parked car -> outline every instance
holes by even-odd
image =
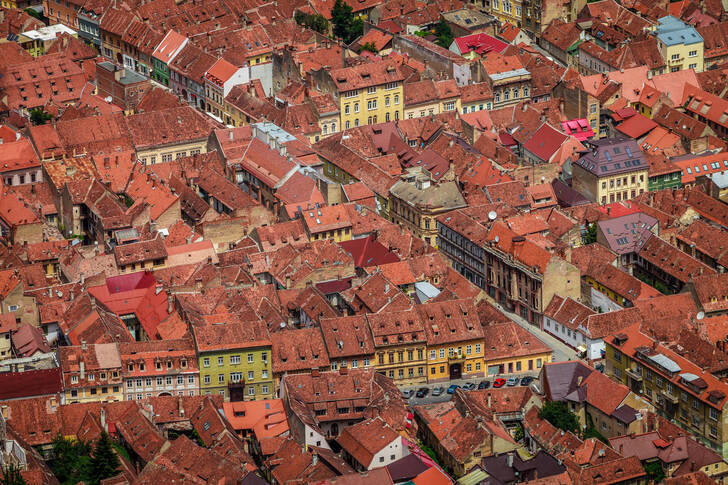
[[[408,390],[403,391],[402,396],[406,399],[410,399],[414,394],[414,392],[413,391],[408,389]]]
[[[530,376],[524,376],[520,381],[520,385],[522,386],[526,386],[530,384],[534,379],[534,377]]]
[[[507,386],[514,386],[518,385],[519,381],[519,378],[515,377],[512,377],[507,380]]]
[[[459,388],[460,388],[460,386],[455,384],[453,384],[449,386],[447,390],[447,394],[454,394],[455,390]]]
[[[478,388],[480,390],[489,388],[491,383],[487,380],[484,380],[479,383]]]
[[[463,389],[466,390],[472,390],[476,389],[476,384],[469,382],[462,386]]]
[[[432,396],[438,396],[442,395],[444,391],[445,391],[443,387],[437,387],[432,390]]]
[[[506,383],[506,380],[502,378],[496,378],[493,384],[494,389],[495,388],[499,388],[503,387]]]
[[[604,365],[602,363],[598,363],[595,367],[595,368],[598,372],[602,372],[603,374],[604,369]]]
[[[418,398],[423,398],[429,393],[429,389],[425,387],[424,387],[417,389],[416,396]]]

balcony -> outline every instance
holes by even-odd
[[[666,401],[670,402],[673,404],[677,404],[679,400],[679,396],[665,389],[660,391],[660,394],[664,397]]]
[[[640,383],[643,379],[641,372],[641,370],[638,370],[629,367],[625,369],[625,373],[634,380]]]
[[[457,362],[458,361],[463,361],[465,360],[465,356],[462,352],[454,351],[449,353],[448,354],[448,360]]]

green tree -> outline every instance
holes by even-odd
[[[448,50],[454,39],[454,35],[450,26],[445,20],[441,18],[439,22],[435,28],[435,34],[438,38],[436,42],[437,44]]]
[[[513,438],[516,442],[520,442],[524,437],[524,430],[523,426],[519,423],[515,429],[513,434]]]
[[[2,475],[0,478],[0,485],[27,485],[27,483],[22,476],[20,469],[16,465],[12,465],[5,467],[2,471]]]
[[[647,463],[644,466],[645,472],[646,472],[651,483],[659,483],[665,478],[665,474],[663,469],[659,461]]]
[[[120,464],[119,460],[113,448],[112,442],[109,436],[106,432],[102,432],[100,437],[96,444],[90,463],[90,478],[89,483],[94,484],[98,484],[101,480],[117,475]]]
[[[44,109],[39,107],[40,108],[34,108],[29,110],[30,114],[30,119],[33,125],[42,125],[53,118],[53,116],[45,111]]]
[[[582,238],[584,244],[590,244],[596,242],[597,238],[597,226],[596,221],[587,225],[586,230]]]
[[[550,401],[550,402],[545,403],[539,412],[539,417],[546,420],[554,426],[562,430],[574,433],[578,433],[579,427],[577,416],[569,410],[567,404],[563,402]]]
[[[331,21],[333,26],[333,35],[340,38],[348,45],[363,34],[363,21],[359,18],[354,19],[352,7],[342,0],[336,0],[331,12],[332,17]]]
[[[42,15],[34,9],[32,8],[25,8],[24,11],[29,15],[39,20],[42,20]]]
[[[311,14],[299,11],[297,11],[294,17],[297,23],[317,32],[323,34],[327,34],[329,24],[325,17],[318,15]]]
[[[378,50],[373,42],[366,42],[360,46],[360,53],[364,51],[368,51],[375,54],[379,51]]]
[[[81,441],[74,441],[66,439],[59,435],[53,441],[53,458],[51,461],[51,469],[61,483],[65,485],[74,484],[78,482],[87,480],[89,472],[91,446]]]

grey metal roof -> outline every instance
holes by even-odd
[[[654,355],[648,356],[648,358],[662,367],[667,370],[674,373],[679,372],[681,369],[679,365],[669,358],[659,353]]]

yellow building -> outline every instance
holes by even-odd
[[[539,372],[542,366],[551,361],[552,349],[514,322],[493,323],[484,327],[484,334],[485,346],[483,358],[487,377],[507,377],[512,374],[535,373]]]
[[[461,112],[464,114],[484,110],[491,110],[493,103],[493,93],[490,84],[486,82],[464,85],[460,87],[460,92]]]
[[[193,326],[193,334],[199,356],[200,388],[200,395],[218,394],[224,396],[226,401],[236,401],[270,399],[274,396],[273,370],[271,360],[271,343],[264,323],[258,320],[241,323],[215,323],[202,327]],[[208,320],[215,317],[222,322],[229,321],[235,317],[229,314],[208,316]]]
[[[427,337],[427,376],[428,382],[437,382],[455,379],[483,377],[485,373],[485,367],[483,363],[484,347],[483,328],[472,300],[450,300],[441,302],[431,303],[417,306]]]
[[[17,329],[17,325],[15,315],[11,312],[6,314],[0,314],[0,360],[12,358],[12,353],[11,336]]]
[[[490,3],[491,7],[489,13],[498,19],[501,24],[507,22],[513,25],[521,26],[523,9],[521,0],[492,0]]]
[[[404,93],[404,115],[405,119],[424,117],[454,111],[461,112],[460,92],[454,79],[440,81],[426,80],[408,84],[405,86]]]
[[[130,132],[138,160],[145,164],[153,164],[161,162],[170,162],[178,158],[207,152],[207,135],[209,134],[208,121],[205,116],[192,107],[185,106],[169,110],[140,113],[126,117],[126,122]]]
[[[696,29],[673,16],[666,16],[659,19],[655,31],[660,52],[670,72],[691,69],[701,73],[704,68],[704,43],[703,39]]]
[[[620,138],[593,140],[586,142],[591,151],[579,158],[572,166],[572,187],[590,200],[603,205],[619,201],[631,199],[648,190],[648,171],[649,167],[640,148],[634,140],[621,137]]]
[[[404,105],[403,76],[395,64],[385,61],[379,61],[330,71],[331,87],[327,88],[338,102],[340,113],[340,127],[344,129],[396,120],[400,119],[403,114]]]
[[[64,346],[59,348],[59,357],[62,374],[66,403],[77,403],[103,401],[110,402],[121,401],[123,397],[122,384],[122,366],[119,350],[116,343],[94,344],[87,345],[84,341],[80,346]]]
[[[353,226],[346,207],[342,205],[326,206],[308,209],[302,212],[302,217],[306,231],[311,241],[323,239],[332,239],[337,242],[347,241],[352,239],[352,232]]]
[[[48,46],[53,43],[59,34],[67,34],[77,38],[77,32],[62,24],[56,24],[34,30],[28,31],[19,34],[17,41],[28,53],[35,58],[45,54]]]
[[[373,366],[377,372],[381,372],[393,379],[398,385],[402,386],[427,383],[426,371],[427,367],[426,352],[427,339],[421,318],[416,310],[412,309],[406,311],[388,312],[366,315],[373,335],[375,351]]]

